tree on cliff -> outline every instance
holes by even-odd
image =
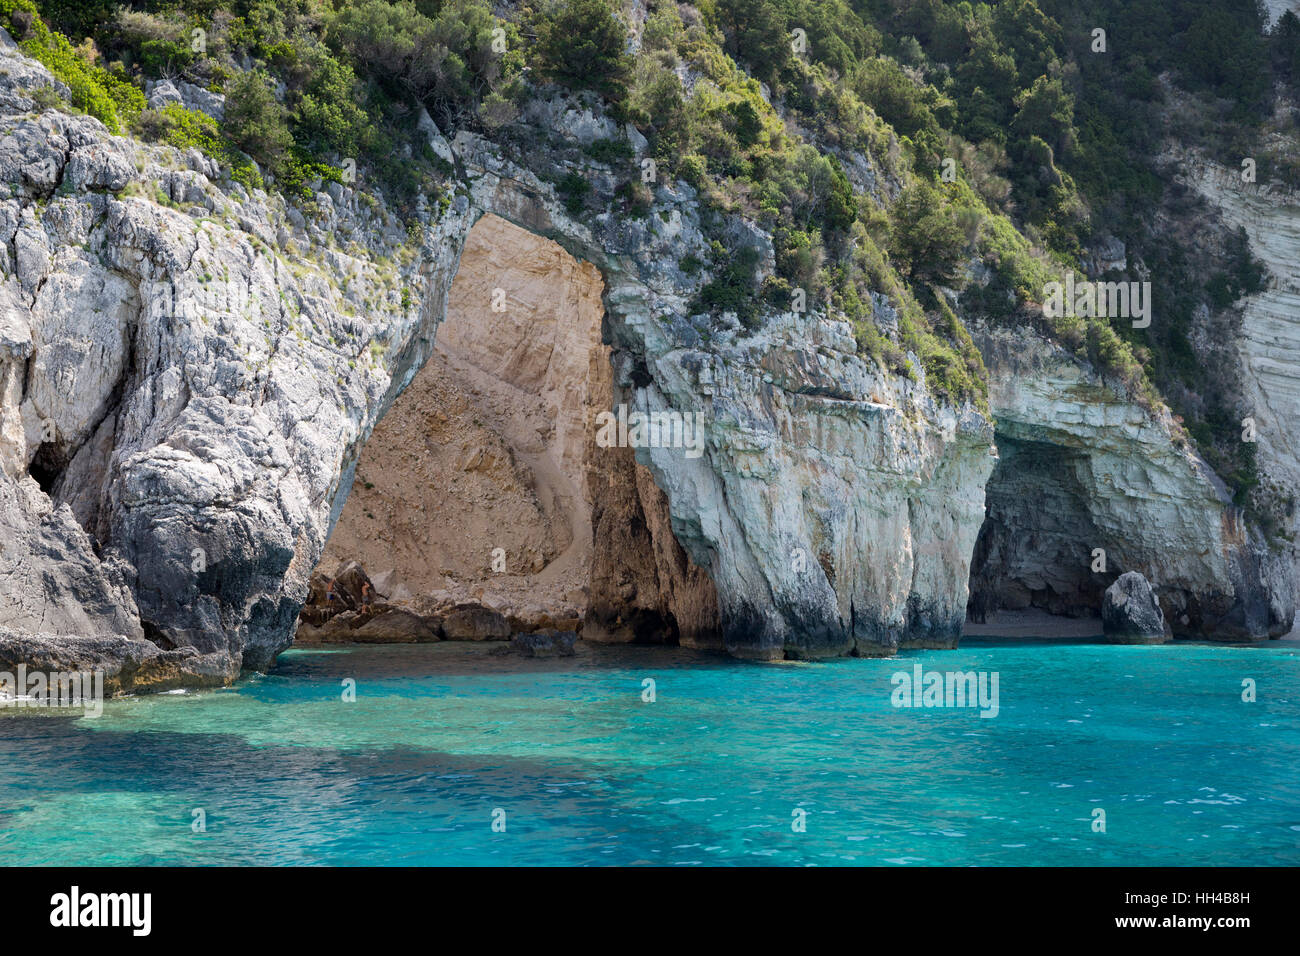
[[[236,74],[228,84],[222,129],[231,142],[260,162],[274,174],[279,174],[282,161],[293,144],[293,138],[289,129],[287,110],[275,97],[270,87],[270,79],[259,71],[249,71]]]
[[[363,75],[373,76],[401,98],[416,98],[441,123],[454,123],[463,113],[473,109],[492,92],[507,93],[519,66],[516,43],[507,42],[504,54],[493,50],[494,30],[501,29],[509,39],[514,27],[497,20],[484,0],[454,0],[441,6],[432,16],[425,14],[419,5],[407,2],[389,3],[384,0],[366,0],[360,4],[342,6],[329,22],[330,41],[353,56]]]
[[[967,243],[967,237],[948,209],[948,204],[941,190],[923,181],[918,181],[903,191],[891,210],[891,252],[910,279],[949,284],[956,275],[958,263]]]
[[[537,38],[536,51],[542,71],[551,79],[571,87],[593,89],[610,98],[621,97],[631,68],[631,61],[626,51],[628,33],[626,26],[610,0],[566,0],[561,4],[542,11],[536,24]]]

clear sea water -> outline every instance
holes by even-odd
[[[0,864],[209,864],[1106,865],[1300,865],[1300,648],[1294,643],[1236,647],[1182,643],[1157,647],[967,640],[957,652],[907,652],[894,659],[788,664],[749,663],[663,648],[583,648],[577,658],[533,662],[487,655],[488,647],[453,644],[290,651],[273,672],[224,689],[109,701],[98,720],[39,710],[0,714]],[[894,708],[891,675],[918,662],[928,669],[998,672],[1000,713],[988,720],[975,709]],[[1244,678],[1256,681],[1258,700],[1242,702]],[[656,680],[656,702],[641,700],[646,677]],[[344,679],[356,680],[356,702],[342,701]],[[1095,808],[1106,813],[1106,833],[1092,832]],[[493,832],[494,810],[504,810],[505,832]],[[203,809],[207,829],[194,833],[195,809]],[[807,829],[793,832],[801,810]]]

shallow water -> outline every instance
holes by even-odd
[[[226,689],[109,701],[98,720],[31,710],[0,713],[0,864],[249,864],[1074,865],[1300,864],[1300,648],[1293,644],[1241,648],[1184,643],[1154,647],[968,640],[958,651],[907,652],[892,660],[854,659],[812,664],[751,664],[668,648],[582,648],[577,658],[534,662],[487,655],[487,647],[455,644],[290,651],[273,673]],[[971,708],[896,708],[890,676],[919,662],[928,670],[998,672],[999,714],[988,720]],[[1241,701],[1244,678],[1256,680],[1258,701]],[[656,702],[641,700],[646,677],[656,680]],[[1106,813],[1106,833],[1092,832],[1095,808]],[[356,680],[356,703],[341,700],[347,678]],[[195,809],[205,812],[206,831],[194,833]],[[496,809],[504,810],[505,832],[492,831]],[[799,810],[806,814],[806,832],[792,832]]]

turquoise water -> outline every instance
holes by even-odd
[[[967,641],[958,651],[904,653],[896,659],[799,664],[743,663],[671,648],[583,648],[577,658],[539,662],[489,656],[481,645],[363,647],[289,652],[274,672],[222,690],[109,701],[99,720],[27,710],[0,715],[0,864],[415,864],[906,865],[1299,864],[1300,860],[1300,648],[1176,645],[1156,647]],[[1000,713],[988,720],[975,709],[893,707],[890,676],[919,662],[927,669],[998,672]],[[1258,701],[1241,701],[1244,678],[1256,681]],[[1105,810],[1107,833],[1093,833],[1093,809]],[[356,680],[356,703],[344,702],[342,680]],[[654,703],[641,700],[646,677],[656,682]],[[194,809],[203,809],[207,830],[193,832]],[[497,808],[505,812],[505,832],[492,831]],[[806,832],[792,831],[799,810],[805,814]]]

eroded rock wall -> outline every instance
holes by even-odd
[[[629,449],[597,446],[595,416],[615,406],[609,347],[601,343],[603,283],[595,267],[576,261],[555,243],[487,213],[470,229],[448,299],[448,315],[438,329],[435,353],[382,420],[363,449],[352,492],[320,562],[327,572],[357,559],[372,575],[383,599],[435,617],[458,605],[475,602],[501,612],[519,629],[584,620],[586,640],[706,643],[718,634],[717,598],[707,574],[691,564],[671,534],[667,501]]]
[[[593,435],[590,450],[595,548],[582,633],[583,639],[604,643],[672,643],[704,649],[723,648],[717,589],[707,571],[695,564],[678,541],[673,529],[670,504],[645,466],[638,464],[631,448],[597,448]]]
[[[1033,606],[1068,616],[1095,616],[1101,606],[1102,592],[1114,574],[1092,572],[1092,550],[1103,539],[1090,515],[1089,499],[1093,493],[1078,480],[1086,452],[1045,441],[1024,441],[1001,432],[997,435],[998,461],[986,490],[987,515],[973,557],[972,608],[982,616],[994,609],[1019,610]]]
[[[581,223],[571,220],[531,173],[476,135],[461,133],[454,142],[476,204],[558,241],[578,257],[597,264],[605,278],[606,338],[613,347],[614,391],[632,411],[701,415],[707,439],[702,455],[693,458],[681,447],[639,447],[634,454],[668,500],[672,531],[693,564],[707,571],[716,586],[723,643],[732,654],[761,658],[891,653],[906,643],[954,645],[964,617],[970,556],[983,515],[983,487],[992,465],[990,424],[974,409],[940,406],[919,383],[884,375],[860,359],[848,324],[809,313],[765,315],[760,331],[749,335],[734,323],[722,328],[687,307],[697,285],[676,266],[685,255],[707,256],[693,191],[683,183],[655,189],[655,211],[644,219],[606,213]],[[761,261],[771,262],[770,240],[753,231],[739,239],[758,248]],[[530,118],[551,130],[568,128],[562,104],[553,115]]]
[[[1026,330],[976,328],[971,331],[990,372],[990,405],[997,420],[998,449],[1007,448],[989,488],[989,523],[982,536],[975,571],[976,590],[990,589],[1004,607],[1041,606],[1056,613],[1097,613],[1100,594],[1123,571],[1140,571],[1154,587],[1175,633],[1228,640],[1256,639],[1287,632],[1295,610],[1285,564],[1247,527],[1218,478],[1179,434],[1166,409],[1150,412],[1129,401],[1059,347]],[[1105,571],[1093,571],[1094,549],[1105,550]]]
[[[591,363],[609,357],[600,344],[601,280],[595,267],[578,263],[554,243],[487,214],[469,232],[449,295],[447,316],[438,328],[435,352],[367,442],[357,472],[358,479],[321,562],[327,570],[351,558],[361,562],[391,599],[485,600],[506,605],[569,606],[580,614],[592,550],[590,502],[583,459],[589,423],[597,407],[589,383]]]
[[[1241,301],[1241,335],[1231,345],[1241,366],[1246,401],[1257,435],[1257,463],[1267,504],[1277,525],[1270,546],[1278,562],[1289,568],[1294,593],[1300,594],[1300,429],[1300,196],[1263,183],[1242,183],[1240,171],[1226,169],[1197,156],[1185,156],[1175,167],[1190,185],[1217,207],[1228,225],[1245,230],[1253,256],[1266,268],[1268,289]]]
[[[4,552],[0,556],[0,622],[28,634],[149,639],[141,654],[173,653],[198,683],[268,665],[287,644],[312,569],[349,485],[356,452],[386,406],[427,358],[468,219],[464,201],[428,229],[427,242],[411,244],[401,222],[336,186],[318,193],[314,221],[274,199],[221,179],[211,159],[109,135],[96,119],[37,108],[29,93],[55,81],[2,36],[0,50],[0,176],[12,195],[0,204],[3,405],[0,409]],[[402,285],[419,290],[412,303],[402,302]]]

